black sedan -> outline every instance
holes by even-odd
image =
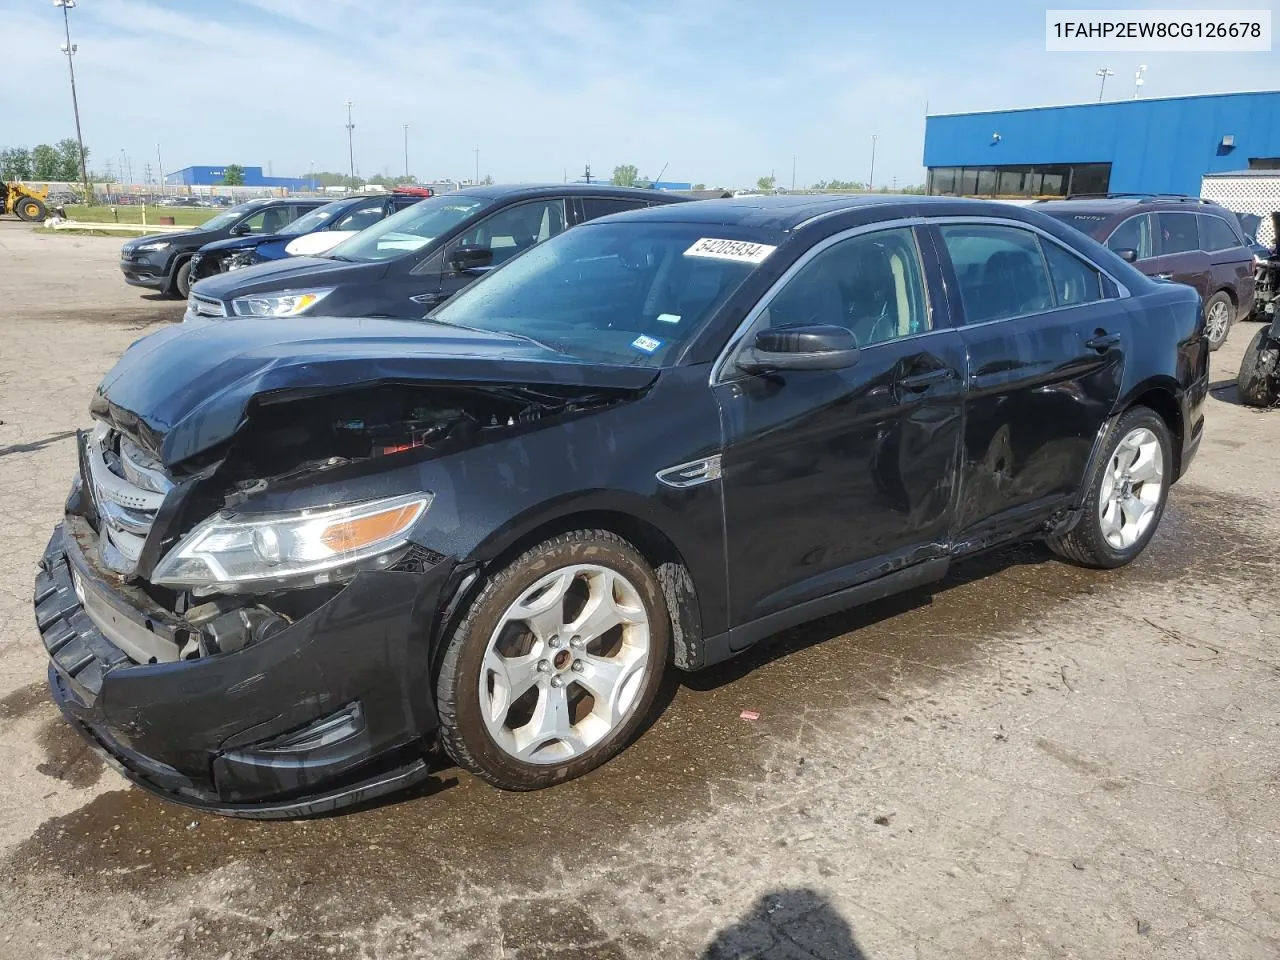
[[[380,222],[319,257],[294,257],[200,280],[189,301],[187,317],[275,317],[303,315],[384,316],[419,318],[495,266],[574,225],[617,212],[689,200],[678,194],[597,184],[557,184],[553,185],[477,186],[427,199]]]
[[[120,265],[125,281],[132,285],[146,287],[185,299],[190,293],[192,256],[205,245],[228,238],[271,234],[306,213],[326,203],[323,199],[297,199],[259,198],[230,208],[214,216],[198,227],[185,231],[143,236],[122,244]]]
[[[1158,528],[1170,485],[1184,475],[1201,441],[1209,359],[1198,295],[1190,287],[1153,281],[1087,237],[1033,210],[960,199],[751,198],[639,210],[576,228],[518,257],[423,320],[313,318],[236,323],[198,321],[166,329],[132,345],[101,384],[90,408],[97,425],[80,439],[80,474],[36,576],[35,614],[48,653],[51,693],[69,721],[136,783],[176,801],[243,817],[297,816],[360,801],[426,777],[434,749],[504,789],[549,787],[600,765],[639,732],[667,671],[705,669],[799,622],[939,579],[956,560],[1001,542],[1038,538],[1075,563],[1116,568],[1137,558]]]

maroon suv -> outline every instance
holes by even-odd
[[[1202,296],[1206,337],[1212,350],[1218,349],[1226,339],[1232,323],[1249,315],[1254,301],[1255,265],[1253,254],[1234,214],[1220,205],[1194,197],[1110,194],[1104,197],[1070,198],[1060,201],[1040,201],[1035,208],[1091,236],[1148,275],[1194,286]]]

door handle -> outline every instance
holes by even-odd
[[[1086,346],[1100,353],[1105,352],[1112,347],[1118,345],[1121,341],[1121,336],[1117,333],[1108,333],[1100,330],[1095,332],[1095,336],[1089,339],[1085,343]]]
[[[445,299],[445,295],[441,293],[427,293],[408,297],[410,301],[422,305],[433,306],[438,304]]]
[[[927,372],[903,377],[898,380],[898,384],[907,390],[914,392],[921,392],[932,386],[956,378],[956,372],[949,368],[942,368]]]
[[[1155,275],[1155,279],[1170,281],[1174,278],[1172,273],[1160,273]]]

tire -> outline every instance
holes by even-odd
[[[1172,470],[1172,441],[1168,427],[1160,416],[1147,407],[1135,406],[1115,420],[1104,441],[1104,454],[1090,474],[1089,487],[1078,522],[1066,535],[1048,538],[1048,544],[1055,553],[1084,566],[1107,569],[1127,565],[1141,553],[1157,529],[1165,507]],[[1135,442],[1140,442],[1140,450],[1136,456],[1125,461]],[[1150,450],[1148,442],[1156,443],[1159,450]]]
[[[48,215],[47,207],[40,200],[30,197],[20,197],[14,207],[15,214],[22,220],[26,222],[39,222],[44,220]]]
[[[1280,397],[1280,385],[1277,381],[1277,361],[1280,357],[1280,347],[1270,337],[1270,327],[1266,326],[1257,331],[1244,353],[1237,379],[1237,387],[1241,402],[1248,406],[1265,408],[1275,405]]]
[[[640,730],[659,691],[670,648],[670,618],[655,573],[635,548],[607,530],[580,530],[554,537],[527,551],[489,578],[448,640],[435,687],[443,747],[456,763],[498,787],[511,790],[539,789],[583,775],[618,753]],[[621,622],[601,635],[588,637],[592,620],[605,625],[617,610],[637,622]],[[566,622],[584,632],[579,637],[566,628]],[[555,726],[556,705],[565,722]],[[527,621],[520,615],[523,610],[536,610]],[[603,695],[590,697],[590,687]]]
[[[181,299],[185,300],[189,297],[192,280],[190,276],[191,268],[191,262],[188,258],[180,264],[175,272],[171,290],[174,295]]]
[[[1205,320],[1205,336],[1211,351],[1217,351],[1225,342],[1235,318],[1235,306],[1227,292],[1219,291],[1211,296],[1204,304],[1203,312]]]

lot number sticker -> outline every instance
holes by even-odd
[[[689,256],[758,264],[764,261],[776,248],[775,246],[743,241],[709,238],[700,238],[685,252],[684,256]]]
[[[658,339],[645,335],[640,335],[632,342],[631,346],[647,354],[652,354],[662,345],[662,341]]]

